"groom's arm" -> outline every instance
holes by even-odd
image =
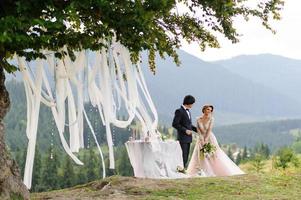
[[[192,126],[192,130],[195,132],[197,132],[197,126],[196,128],[193,124]]]
[[[180,132],[185,133],[186,133],[186,129],[187,130],[184,126],[182,126],[180,122],[182,117],[181,111],[180,110],[176,110],[175,113],[173,121],[172,126]]]

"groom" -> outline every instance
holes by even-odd
[[[195,98],[190,95],[188,95],[184,97],[183,104],[180,108],[175,111],[175,114],[172,125],[175,129],[177,129],[178,134],[177,135],[177,139],[179,142],[182,150],[183,160],[183,165],[185,169],[187,163],[190,149],[190,145],[192,141],[192,131],[197,131],[196,127],[192,125],[191,115],[190,110],[195,102]]]

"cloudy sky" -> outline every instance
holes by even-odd
[[[182,49],[204,60],[209,61],[225,59],[244,54],[254,54],[269,53],[297,59],[301,59],[301,14],[300,10],[301,6],[301,0],[285,0],[285,5],[282,13],[282,17],[281,21],[272,22],[272,26],[277,32],[275,35],[261,25],[260,21],[254,19],[247,22],[237,19],[235,25],[243,36],[240,37],[240,43],[236,44],[232,44],[232,43],[223,38],[220,39],[221,49],[208,49],[204,52],[201,52],[196,44],[184,44]]]

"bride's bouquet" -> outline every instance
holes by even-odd
[[[207,143],[205,143],[200,150],[200,159],[204,159],[204,157],[211,157],[213,154],[214,156],[214,154],[216,150],[216,146],[215,146],[209,142]]]

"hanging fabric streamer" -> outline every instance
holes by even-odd
[[[57,128],[62,146],[68,155],[79,165],[84,165],[74,153],[78,153],[81,148],[84,148],[84,120],[87,124],[95,140],[102,161],[103,177],[106,175],[105,170],[103,154],[95,133],[86,113],[84,105],[89,102],[94,107],[98,109],[100,120],[105,127],[106,133],[107,143],[109,150],[109,168],[115,169],[112,132],[111,133],[111,125],[123,128],[128,127],[136,117],[140,122],[142,129],[140,136],[141,139],[148,137],[154,140],[159,140],[161,134],[157,131],[158,119],[157,112],[153,103],[147,87],[139,64],[135,65],[131,62],[130,51],[118,42],[112,42],[107,49],[104,48],[98,51],[85,51],[75,52],[76,58],[73,62],[68,55],[61,59],[55,58],[54,52],[44,51],[46,58],[45,60],[37,60],[26,65],[25,58],[21,57],[17,57],[19,67],[23,77],[27,103],[27,124],[26,133],[28,141],[27,155],[24,176],[24,183],[29,188],[31,187],[32,173],[36,142],[39,112],[41,102],[50,108]],[[118,114],[121,109],[128,117],[124,120],[120,120]],[[65,139],[64,132],[67,125],[69,132],[69,142]]]

